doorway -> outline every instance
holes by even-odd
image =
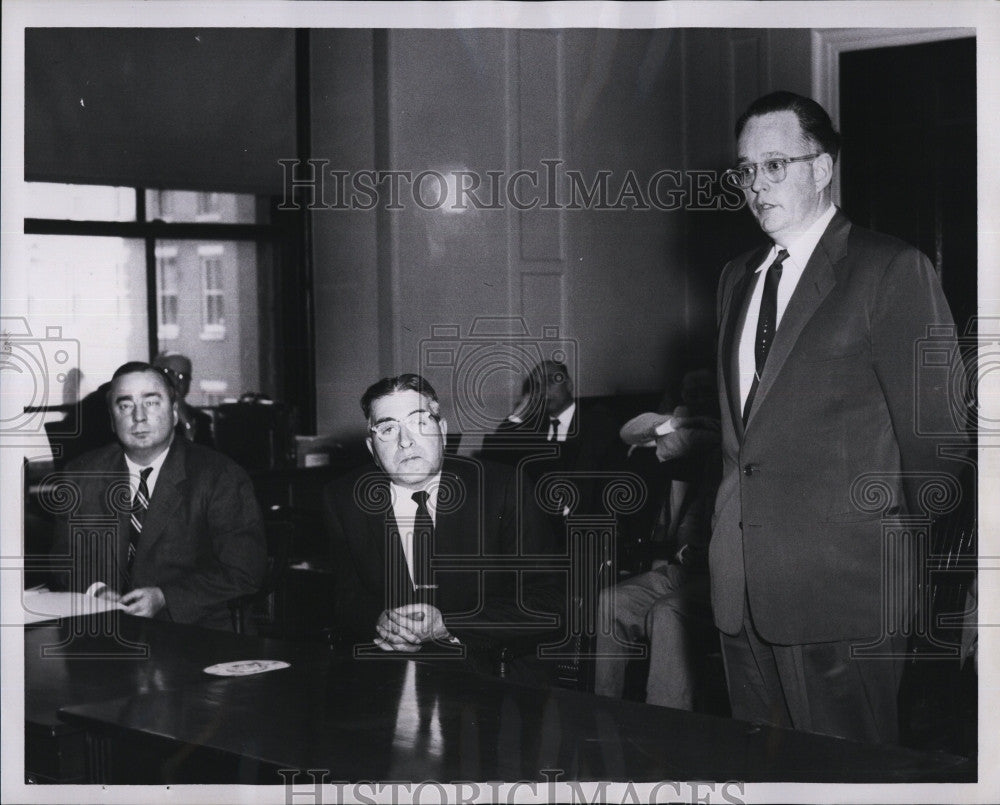
[[[844,140],[841,168],[842,208],[857,224],[902,238],[924,252],[934,262],[961,334],[976,314],[977,288],[976,73],[975,38],[843,52],[840,56],[840,119]]]
[[[841,169],[841,207],[855,223],[906,240],[930,257],[940,278],[960,335],[971,334],[977,309],[976,41],[971,37],[840,53],[840,120],[844,141]],[[977,757],[977,673],[968,649],[976,632],[974,625],[912,636],[900,699],[900,732],[903,743],[925,749],[941,749],[973,758]],[[976,483],[970,472],[963,482],[963,504],[935,524],[932,535],[934,555],[946,558],[952,570],[976,557]],[[931,574],[930,617],[967,610],[976,573],[969,571]],[[963,648],[957,657],[926,658],[937,648],[934,637]],[[970,349],[967,359],[975,362],[975,353]]]

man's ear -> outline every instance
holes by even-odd
[[[176,427],[178,423],[179,419],[179,415],[178,402],[175,400],[172,404],[173,422],[173,426]]]
[[[371,455],[377,462],[377,458],[375,452],[373,448],[373,444],[371,436],[370,436],[365,439],[365,443],[368,450]]]
[[[438,423],[441,431],[442,437],[447,437],[447,422],[445,418],[441,417]]]
[[[832,182],[834,165],[832,157],[826,153],[822,153],[813,160],[813,177],[818,192],[822,192],[830,186]]]

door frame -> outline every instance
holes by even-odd
[[[900,46],[962,38],[976,37],[978,29],[969,27],[957,28],[868,28],[816,29],[811,32],[812,96],[825,108],[834,124],[838,129],[840,124],[839,115],[840,82],[839,57],[842,52]],[[835,166],[832,188],[833,202],[839,205],[841,200],[841,187],[840,166],[839,161]]]

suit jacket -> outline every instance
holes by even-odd
[[[153,489],[131,575],[131,588],[153,586],[161,588],[167,604],[156,617],[217,628],[231,628],[227,600],[256,591],[263,581],[267,560],[263,521],[246,471],[221,454],[175,436]],[[116,443],[86,454],[70,464],[60,476],[70,483],[77,496],[76,506],[58,516],[52,556],[73,556],[73,569],[60,585],[81,593],[98,580],[123,593],[129,536],[130,496],[127,471],[122,448]],[[109,553],[101,544],[101,530],[85,527],[100,520],[118,527],[105,530],[111,544]],[[71,527],[81,543],[71,552]]]
[[[577,490],[577,502],[570,507],[573,514],[607,514],[602,497],[605,485],[600,476],[621,469],[624,464],[626,449],[618,434],[620,425],[612,412],[601,404],[577,400],[577,406],[566,440],[562,442],[548,442],[549,420],[544,417],[518,424],[507,422],[501,424],[497,431],[484,439],[483,453],[486,457],[521,468],[530,479],[535,480],[551,473],[564,473]]]
[[[949,406],[948,366],[917,371],[918,348],[932,325],[953,325],[935,270],[923,254],[901,241],[856,227],[838,210],[817,245],[790,300],[774,339],[745,429],[742,422],[737,374],[738,346],[755,269],[765,257],[764,249],[743,256],[726,265],[719,282],[719,383],[722,412],[723,477],[716,502],[710,556],[713,611],[720,630],[735,635],[742,626],[745,600],[761,637],[775,644],[795,644],[880,636],[883,607],[882,517],[886,513],[920,513],[919,489],[927,474],[944,471],[935,453],[939,440],[920,435],[951,431],[958,443],[965,441]],[[885,476],[888,493],[883,505],[871,505],[854,481],[867,472]],[[938,338],[940,348],[953,349],[954,338]]]
[[[494,463],[447,456],[443,466],[434,533],[433,557],[458,561],[465,565],[462,569],[434,570],[434,583],[438,584],[436,602],[450,631],[465,640],[470,637],[497,644],[525,637],[525,626],[535,625],[529,637],[537,642],[540,633],[553,629],[518,606],[515,574],[511,572],[480,572],[507,557],[553,553],[553,540],[546,521],[527,492],[516,484],[511,469]],[[324,492],[326,520],[329,532],[336,579],[334,620],[354,640],[371,641],[381,611],[403,604],[390,593],[401,572],[409,582],[393,513],[390,480],[380,469],[364,467],[328,485]],[[534,611],[557,614],[564,610],[563,596],[553,574],[536,571],[524,573],[522,602]]]

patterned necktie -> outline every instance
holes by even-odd
[[[149,507],[149,492],[147,484],[147,480],[152,471],[153,467],[147,467],[140,471],[140,480],[132,503],[130,520],[129,539],[127,563],[127,575],[130,579],[137,549],[143,526],[144,517]]]
[[[432,584],[431,561],[434,531],[433,521],[427,507],[428,493],[425,489],[412,493],[412,498],[417,504],[417,510],[414,520],[412,551],[412,576],[418,602],[433,603],[433,591],[437,586]]]
[[[758,318],[755,342],[755,375],[744,406],[743,415],[744,424],[746,424],[775,333],[777,322],[777,294],[782,272],[782,263],[789,255],[786,249],[781,249],[775,259],[766,270],[764,286]]]

